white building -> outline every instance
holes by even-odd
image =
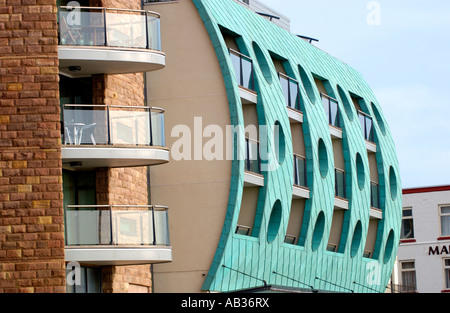
[[[249,7],[249,9],[259,14],[272,22],[277,25],[289,31],[290,31],[290,19],[286,16],[275,10],[269,7],[263,3],[257,0],[234,0],[245,5]]]
[[[401,286],[399,291],[408,292],[433,293],[450,292],[450,185],[444,186],[403,189],[403,206],[402,229],[400,244],[398,251],[397,269],[393,272],[397,274],[397,281]]]

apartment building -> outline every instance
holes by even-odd
[[[168,165],[150,168],[152,200],[170,206],[170,230],[173,262],[154,265],[154,292],[223,292],[258,288],[305,291],[368,292],[384,292],[394,264],[400,233],[401,209],[401,186],[394,144],[380,106],[370,88],[357,71],[279,25],[258,10],[253,10],[252,1],[181,0],[177,1],[151,1],[144,8],[161,13],[161,28],[167,60],[166,69],[147,74],[149,100],[152,106],[165,108],[166,118],[167,144],[170,148],[172,159]]]
[[[396,289],[402,292],[435,293],[450,292],[450,186],[428,186],[430,187],[410,188],[403,190],[403,208],[400,244],[398,251],[398,259],[396,267],[396,276],[397,282],[400,286]]]
[[[161,48],[159,13],[143,11],[140,0],[20,1],[1,1],[2,20],[1,79],[1,157],[0,292],[151,292],[151,264],[172,261],[168,224],[168,207],[159,203],[152,203],[149,194],[149,168],[169,162],[169,151],[165,146],[164,109],[149,107],[146,100],[144,73],[163,69],[167,60]]]
[[[256,1],[210,0],[147,1],[133,0],[40,0],[0,0],[0,147],[0,292],[134,292],[220,292],[269,289],[293,292],[329,291],[340,292],[384,292],[394,265],[400,233],[402,200],[398,165],[393,140],[380,105],[368,85],[357,71],[289,31],[287,18]]]

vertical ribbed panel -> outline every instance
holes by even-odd
[[[258,100],[257,109],[260,124],[272,126],[277,120],[285,132],[286,142],[286,159],[276,170],[263,172],[265,180],[255,226],[259,231],[258,237],[250,237],[234,234],[242,198],[244,175],[244,165],[242,161],[233,161],[229,203],[220,242],[202,290],[219,291],[228,291],[261,286],[265,280],[269,284],[308,289],[310,285],[317,289],[344,292],[383,292],[389,280],[395,259],[399,237],[402,205],[400,175],[393,139],[387,126],[382,133],[371,103],[375,106],[383,120],[381,108],[372,91],[359,73],[344,63],[277,26],[232,0],[193,0],[209,34],[221,66],[228,98],[232,125],[244,125],[239,89],[225,43],[219,29],[219,25],[240,35],[249,56],[254,60]],[[284,99],[275,68],[271,61],[269,51],[276,53],[289,61],[297,81],[302,82],[299,65],[313,83],[312,73],[327,79],[335,96],[339,101],[345,166],[351,181],[347,182],[347,193],[349,197],[349,208],[345,215],[343,231],[345,240],[343,251],[336,253],[325,251],[332,222],[334,199],[334,177],[333,150],[329,127],[317,88],[313,87],[315,101],[311,103],[303,84],[300,88],[304,103],[303,113],[304,117],[303,128],[305,142],[310,198],[306,201],[301,238],[302,246],[295,246],[284,243],[292,199],[293,165],[290,126]],[[362,258],[369,223],[370,197],[369,163],[364,139],[355,108],[350,104],[354,119],[348,119],[343,101],[351,102],[349,91],[363,98],[375,125],[377,151],[376,155],[379,178],[381,207],[384,216],[379,222],[377,241],[373,259]],[[282,209],[281,224],[275,239],[269,243],[267,239],[267,231],[273,205],[279,199]],[[316,219],[321,211],[325,216],[325,224],[321,242],[317,249],[312,250],[312,241]],[[321,138],[325,142],[329,164],[327,176],[322,178],[319,168],[318,142]],[[362,239],[354,257],[350,255],[354,229],[359,221],[362,227]],[[356,158],[357,152],[362,156],[365,175],[364,189],[360,190],[357,180]],[[389,170],[392,166],[397,176],[397,198],[393,200],[390,193]],[[394,248],[391,257],[385,262],[385,246],[391,229],[394,233]],[[268,67],[259,65],[262,56],[268,61]],[[343,92],[338,92],[338,84]],[[269,146],[274,143],[269,139]]]

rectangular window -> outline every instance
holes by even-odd
[[[346,199],[345,179],[345,171],[335,168],[335,196],[338,197],[345,199]]]
[[[307,187],[306,163],[306,159],[304,157],[297,155],[294,154],[294,185],[303,186],[303,187]]]
[[[237,81],[240,86],[254,91],[254,77],[253,64],[252,59],[244,55],[239,52],[229,48],[230,57],[235,71]]]
[[[300,98],[299,87],[298,82],[294,79],[282,73],[278,73],[281,86],[282,86],[283,93],[285,97],[286,105],[291,108],[300,111]]]
[[[260,174],[261,172],[261,161],[259,151],[259,142],[255,140],[249,139],[251,138],[246,138],[245,140],[246,144],[245,149],[245,170],[256,173]]]
[[[441,206],[440,209],[440,213],[441,231],[441,236],[450,236],[450,206],[446,205],[448,206]]]
[[[380,203],[379,190],[379,186],[377,183],[373,182],[370,183],[371,189],[371,207],[378,209],[380,209]]]
[[[415,292],[416,288],[416,276],[415,265],[415,261],[411,260],[413,261],[402,261],[400,262],[401,266],[401,277],[402,281],[401,292]]]
[[[82,266],[82,267],[66,269],[66,276],[71,279],[66,281],[66,293],[102,293],[102,268],[86,267]]]
[[[364,138],[370,142],[374,142],[374,135],[373,122],[371,117],[365,113],[361,111],[358,111],[358,115],[359,119],[363,132]]]
[[[329,124],[336,127],[340,128],[339,110],[338,106],[338,102],[336,99],[332,98],[327,95],[322,93],[321,95],[322,101],[326,114],[328,121]]]
[[[450,258],[448,259],[444,259],[444,265],[445,285],[445,289],[450,289]]]
[[[412,217],[412,208],[403,208],[402,218],[401,239],[407,239],[414,238],[413,215]]]

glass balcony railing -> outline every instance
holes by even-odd
[[[339,115],[338,102],[337,100],[332,98],[327,95],[323,94],[321,94],[322,100],[323,105],[325,110],[328,121],[329,124],[336,127],[340,128],[340,119]]]
[[[345,177],[345,171],[335,168],[335,196],[341,198],[346,199]]]
[[[254,72],[252,59],[236,51],[229,49],[230,57],[233,65],[237,80],[239,85],[247,89],[255,91],[254,82]]]
[[[294,154],[294,185],[305,187],[307,187],[306,165],[306,160],[304,157]]]
[[[94,46],[148,49],[161,51],[160,16],[156,13],[148,11],[136,10],[114,9],[99,7],[60,6],[58,19],[59,25],[59,45],[87,46]]]
[[[67,104],[63,106],[63,118],[62,139],[63,145],[122,145],[145,146],[165,146],[164,115],[164,111],[158,108],[123,106],[95,105],[77,105]]]
[[[374,135],[373,122],[372,118],[368,115],[360,111],[358,111],[358,115],[363,132],[363,133],[365,140],[367,140],[371,142],[374,142]]]
[[[107,205],[81,206],[70,205],[65,207],[65,234],[66,246],[87,246],[110,245],[118,246],[122,245],[155,246],[170,246],[168,222],[168,208],[160,206],[111,206]]]
[[[373,182],[370,183],[371,193],[371,207],[373,208],[380,209],[380,201],[379,190],[379,186],[377,183]]]
[[[259,174],[261,173],[261,161],[259,151],[259,143],[258,141],[247,138],[245,140],[245,170]]]
[[[299,86],[298,82],[294,79],[282,73],[278,73],[280,82],[286,102],[286,105],[291,108],[300,111],[300,97]]]

